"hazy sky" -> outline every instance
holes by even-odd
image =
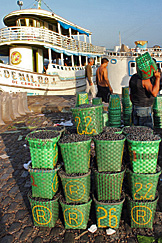
[[[42,9],[49,10],[43,2],[45,2],[53,11],[53,12],[70,21],[91,31],[92,33],[92,44],[97,45],[104,46],[109,49],[119,44],[119,32],[120,30],[122,43],[131,47],[135,47],[134,41],[139,40],[148,40],[148,46],[150,47],[157,44],[162,47],[161,15],[162,15],[162,0],[94,0],[42,0]],[[3,17],[8,14],[8,13],[19,9],[19,6],[17,4],[17,0],[8,0],[4,1],[0,0],[1,5],[0,12],[0,16],[1,20],[0,24],[0,28],[4,28],[3,21]],[[24,4],[22,8],[32,8],[37,2],[33,0],[23,0]]]

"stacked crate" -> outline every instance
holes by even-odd
[[[57,143],[59,139],[61,134],[59,132],[46,130],[40,130],[29,133],[26,138],[28,141],[30,150],[32,165],[29,169],[31,179],[32,187],[32,192],[29,192],[28,197],[30,202],[34,224],[36,226],[50,227],[54,227],[56,222],[58,218],[59,208],[59,193],[57,193],[58,189],[58,180],[57,169],[56,164],[58,160],[58,147]]]
[[[155,214],[158,197],[156,192],[159,175],[161,174],[161,170],[159,166],[157,166],[158,153],[159,149],[159,144],[161,140],[159,136],[153,134],[138,132],[139,133],[132,134],[127,136],[127,140],[130,160],[130,166],[127,170],[127,175],[130,194],[127,198],[128,207],[130,218],[132,228],[152,228]]]
[[[122,87],[122,100],[123,114],[123,118],[124,126],[128,126],[132,125],[132,105],[129,94],[129,87]]]
[[[64,219],[66,229],[84,229],[87,227],[87,223],[89,218],[90,209],[92,200],[90,198],[90,177],[91,173],[90,168],[90,158],[91,138],[87,137],[83,135],[74,134],[72,135],[68,135],[62,138],[59,143],[64,164],[64,169],[59,170],[59,175],[61,179],[64,195],[65,196],[61,198],[60,203],[62,208]]]
[[[96,194],[92,197],[95,203],[97,222],[98,228],[108,228],[106,227],[114,228],[118,228],[120,220],[122,209],[123,204],[125,199],[123,194],[121,195],[122,190],[122,186],[125,170],[122,164],[123,152],[124,146],[125,136],[121,134],[113,132],[109,133],[105,131],[103,134],[99,134],[93,138],[95,144],[96,160],[96,164],[93,169],[95,182]]]
[[[156,128],[162,128],[162,95],[158,95],[158,96],[154,98],[153,110],[154,126]]]
[[[121,106],[120,99],[119,95],[115,94],[113,94],[111,95],[110,96],[108,111],[108,114],[109,126],[114,127],[121,127]]]

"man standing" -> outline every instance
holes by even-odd
[[[95,87],[93,82],[93,78],[92,65],[94,64],[94,60],[93,58],[89,58],[88,60],[88,64],[85,68],[85,72],[86,84],[86,92],[89,93],[89,90],[91,92],[92,96],[92,98],[95,98],[96,94]]]
[[[97,69],[96,74],[96,82],[98,89],[97,97],[101,97],[104,102],[108,103],[109,101],[109,97],[111,93],[113,93],[112,87],[111,86],[109,82],[108,75],[107,67],[108,63],[109,62],[107,58],[103,58],[101,61],[101,66]]]
[[[153,128],[152,106],[153,105],[154,97],[156,97],[159,91],[160,83],[160,72],[158,71],[154,71],[154,76],[149,79],[143,80],[140,77],[137,73],[132,76],[129,83],[130,91],[130,98],[132,102],[133,106],[132,115],[133,124],[136,126],[146,126],[152,128]]]

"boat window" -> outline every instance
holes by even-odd
[[[57,69],[59,69],[59,66],[57,66]]]
[[[71,68],[68,69],[71,71]]]
[[[20,19],[20,24],[21,26],[25,26],[25,19]]]
[[[136,66],[134,61],[133,63],[132,61],[131,66],[131,67],[135,67]]]
[[[53,27],[50,23],[49,26],[49,30],[53,31]]]
[[[162,67],[162,62],[161,64],[161,69]]]
[[[67,70],[66,66],[65,69],[66,70]]]
[[[29,26],[32,27],[33,27],[33,20],[31,19],[29,19]]]
[[[74,70],[73,66],[72,69],[73,70]]]
[[[37,20],[36,27],[40,28],[41,26],[40,22],[38,21]]]
[[[61,67],[61,70],[63,70],[63,67]]]

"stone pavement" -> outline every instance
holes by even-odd
[[[137,235],[149,236],[153,236],[157,239],[162,236],[162,183],[159,182],[158,189],[160,198],[158,205],[153,229],[131,229],[127,220],[128,216],[126,206],[124,206],[119,229],[111,236],[107,236],[104,229],[98,229],[96,233],[93,234],[84,230],[65,230],[63,222],[63,218],[61,209],[59,219],[56,224],[55,228],[35,227],[33,225],[30,206],[27,197],[28,190],[31,190],[31,185],[29,173],[23,168],[23,164],[28,162],[30,159],[30,154],[28,144],[25,138],[30,131],[38,127],[51,126],[62,121],[67,121],[71,119],[70,107],[75,104],[75,97],[30,97],[28,101],[29,106],[34,112],[8,123],[5,125],[0,127],[0,218],[1,222],[0,227],[0,243],[10,243],[15,242],[19,243],[27,242],[42,243],[40,242],[71,243],[76,242],[81,243],[96,242],[100,243],[105,242],[125,242],[132,243],[137,242]],[[93,206],[92,208],[88,225],[91,226],[95,221]],[[162,148],[160,148],[159,159],[159,163],[162,167]],[[162,137],[162,131],[160,129],[155,131]],[[44,114],[41,112],[47,112]]]

